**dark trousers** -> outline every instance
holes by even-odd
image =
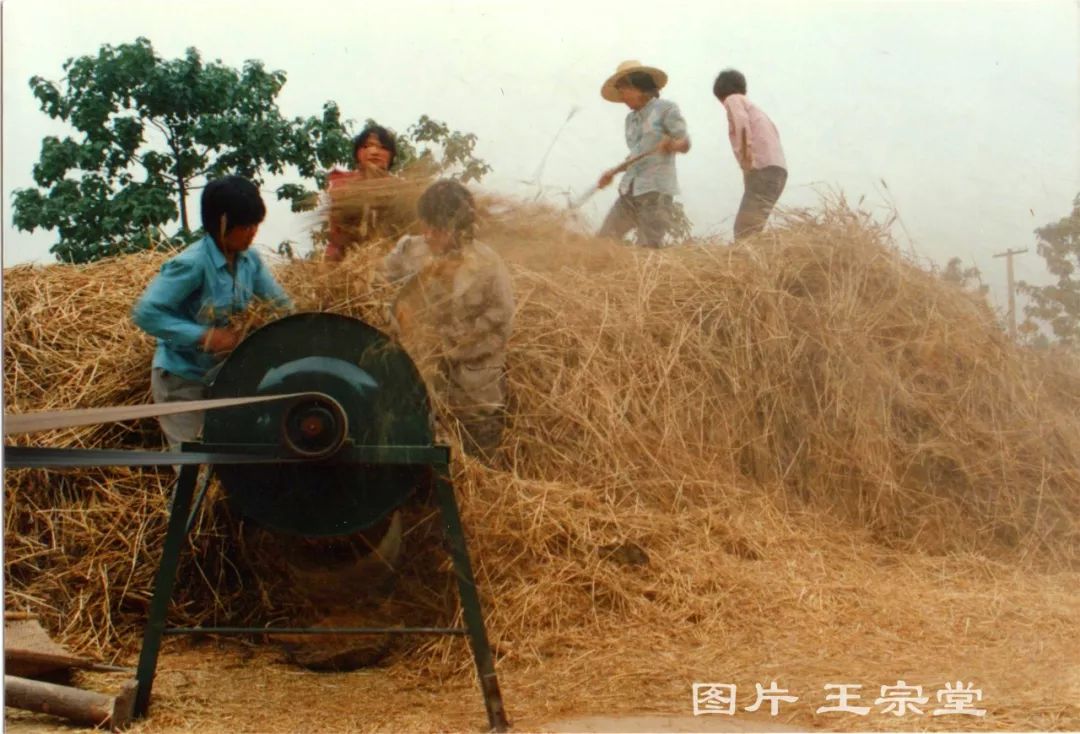
[[[734,226],[735,240],[761,232],[773,208],[783,191],[787,178],[787,170],[778,166],[771,166],[764,168],[744,172],[744,192]]]
[[[620,195],[607,215],[598,233],[597,237],[607,237],[620,240],[632,229],[637,229],[637,243],[642,246],[656,248],[662,247],[664,238],[671,224],[671,220],[673,197],[659,192],[650,192],[639,196]]]

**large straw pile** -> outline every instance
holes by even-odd
[[[502,667],[522,675],[515,692],[534,715],[561,711],[583,695],[618,709],[617,681],[657,695],[721,675],[766,683],[768,670],[814,687],[842,673],[872,685],[949,661],[951,675],[995,675],[999,692],[1012,668],[981,659],[962,669],[975,640],[926,628],[962,612],[982,625],[984,578],[1019,607],[1071,624],[1072,633],[1042,634],[1050,645],[1073,644],[1080,608],[1061,584],[1074,582],[1080,551],[1080,374],[1008,342],[985,303],[900,255],[878,224],[841,206],[794,217],[782,228],[739,247],[691,244],[657,252],[597,242],[574,232],[558,213],[490,199],[481,236],[510,262],[518,304],[510,360],[511,424],[496,466],[460,460],[457,485]],[[60,475],[10,470],[5,477],[6,604],[38,610],[70,645],[116,653],[141,622],[163,528],[167,474],[111,470]],[[9,411],[137,403],[146,400],[151,344],[129,324],[128,309],[163,258],[141,254],[84,267],[11,268],[5,272],[5,390]],[[250,588],[223,512],[211,511],[205,517],[183,573],[175,616],[192,622],[260,619],[274,604]],[[338,267],[303,260],[281,266],[278,276],[301,308],[354,314],[382,326],[388,294],[369,278],[376,251],[358,252]],[[45,436],[56,445],[156,444],[150,422],[129,433],[111,426]],[[1028,729],[1080,719],[1076,707],[1027,698],[1028,719],[1007,705],[997,713]],[[452,641],[434,640],[412,650],[411,663],[436,669],[448,658],[467,671],[468,655]],[[922,656],[889,649],[896,639],[919,639]],[[580,690],[603,670],[611,682]]]

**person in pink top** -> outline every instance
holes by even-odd
[[[396,142],[392,133],[384,127],[371,123],[353,140],[353,158],[354,170],[348,171],[336,167],[327,175],[327,191],[331,203],[337,193],[345,193],[351,183],[388,177],[396,156]],[[374,238],[380,212],[376,208],[364,207],[362,213],[350,213],[345,215],[330,208],[328,240],[324,258],[331,263],[343,260],[348,249],[357,244]]]
[[[735,157],[744,173],[744,192],[734,226],[735,240],[761,232],[786,183],[787,167],[778,132],[770,118],[746,97],[747,85],[743,74],[732,68],[721,72],[714,82],[713,93],[725,108],[729,125],[729,137]]]

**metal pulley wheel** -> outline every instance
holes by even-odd
[[[343,408],[337,401],[328,396],[311,396],[297,399],[285,409],[281,431],[281,435],[284,448],[294,455],[306,458],[321,458],[332,455],[345,443],[348,432],[348,420]]]
[[[306,313],[279,319],[254,332],[225,360],[210,389],[210,398],[315,392],[323,394],[279,403],[263,403],[207,412],[203,440],[211,445],[248,444],[279,446],[282,456],[314,459],[297,464],[223,465],[216,467],[230,503],[235,510],[269,529],[305,536],[347,535],[373,526],[410,497],[416,487],[428,477],[429,467],[337,462],[334,457],[346,446],[431,446],[433,427],[426,388],[410,358],[389,337],[360,320],[336,314]]]

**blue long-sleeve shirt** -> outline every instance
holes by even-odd
[[[233,314],[244,311],[252,298],[261,298],[291,310],[291,301],[255,252],[247,251],[237,253],[234,263],[234,272],[230,272],[226,258],[208,235],[166,262],[133,308],[132,317],[137,326],[158,339],[152,365],[190,380],[204,380],[208,371],[219,361],[199,347],[199,342],[210,327],[225,327]]]

